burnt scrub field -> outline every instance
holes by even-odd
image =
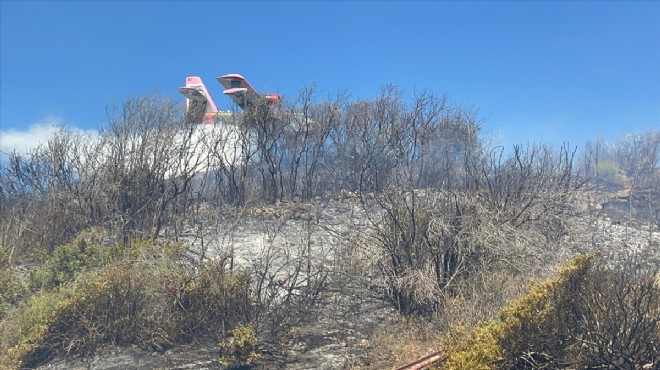
[[[205,127],[186,124],[177,105],[156,95],[132,98],[114,107],[98,137],[61,131],[27,155],[12,154],[0,167],[0,368],[184,369],[265,368],[372,369],[395,368],[439,350],[445,355],[434,366],[440,369],[646,369],[660,366],[660,316],[658,278],[660,243],[658,208],[660,200],[660,131],[634,133],[609,144],[597,141],[580,148],[531,145],[502,149],[481,138],[479,117],[463,107],[451,105],[446,98],[425,92],[408,102],[395,87],[388,87],[374,100],[352,101],[340,94],[317,102],[313,89],[303,89],[298,100],[254,110]]]

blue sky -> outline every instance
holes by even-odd
[[[417,90],[428,89],[448,96],[450,102],[478,109],[485,131],[502,144],[538,142],[581,144],[599,136],[609,141],[624,133],[660,128],[660,2],[238,2],[114,1],[110,2],[0,1],[0,139],[6,149],[9,142],[36,137],[54,123],[86,130],[97,129],[105,119],[105,107],[132,96],[156,91],[183,101],[177,90],[187,75],[201,75],[219,107],[231,107],[215,77],[228,73],[242,73],[256,89],[295,97],[299,88],[315,83],[326,94],[345,89],[355,99],[376,97],[381,86],[391,83],[403,88],[409,98]]]

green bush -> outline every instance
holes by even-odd
[[[0,324],[0,368],[12,369],[25,367],[29,365],[29,356],[39,356],[38,351],[43,355],[48,349],[42,346],[50,324],[55,316],[59,302],[71,294],[71,289],[62,289],[56,292],[44,292],[31,297],[9,313]]]
[[[26,290],[25,286],[17,277],[17,276],[7,269],[0,269],[0,321],[4,318],[10,308],[16,304],[21,296],[25,294]]]
[[[52,255],[45,260],[43,264],[30,273],[30,285],[33,291],[41,289],[51,289],[74,281],[78,274],[100,268],[113,261],[124,261],[134,263],[147,263],[151,265],[164,264],[170,263],[172,258],[181,253],[182,249],[181,244],[163,242],[155,243],[148,239],[136,239],[130,240],[127,246],[121,246],[103,243],[103,234],[92,229],[80,233],[70,243],[58,246],[54,250]]]
[[[233,362],[237,362],[240,364],[252,364],[260,357],[257,351],[257,338],[252,326],[239,324],[235,328],[231,330],[229,338],[222,340],[219,344],[221,352],[225,355],[221,357],[221,363],[228,364]]]
[[[4,318],[10,308],[16,304],[22,295],[23,296],[26,292],[26,287],[19,279],[17,275],[11,271],[10,253],[0,244],[0,321]]]
[[[87,271],[65,276],[72,281],[67,283],[65,279],[58,280],[60,285],[50,290],[43,289],[11,311],[0,324],[0,368],[20,368],[37,366],[56,356],[90,354],[105,344],[153,346],[163,348],[175,342],[207,338],[217,342],[226,336],[239,322],[248,322],[251,312],[251,302],[248,295],[250,281],[246,273],[229,271],[224,260],[204,264],[197,273],[193,267],[175,262],[173,256],[178,250],[176,245],[157,246],[147,241],[135,242],[130,252],[122,253],[119,260],[94,269],[79,262],[78,255],[84,249],[69,245],[57,252],[54,261],[46,266],[67,266],[66,272],[79,271],[79,266],[86,266]]]
[[[163,306],[165,293],[159,287],[158,280],[151,270],[138,265],[119,264],[105,266],[98,272],[84,273],[72,287],[62,287],[52,292],[44,291],[33,297],[17,310],[14,316],[6,319],[3,326],[12,321],[19,326],[18,337],[13,338],[14,345],[6,350],[12,364],[21,367],[33,367],[55,356],[71,353],[82,354],[91,353],[100,346],[107,343],[113,344],[156,343],[166,342],[170,337],[171,327],[160,313],[164,312]]]
[[[100,267],[109,262],[114,252],[114,247],[102,245],[98,240],[90,240],[89,235],[81,234],[70,243],[55,247],[52,255],[43,264],[30,274],[30,285],[33,290],[42,289],[50,289],[74,280],[75,276],[81,272]]]

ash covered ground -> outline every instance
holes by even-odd
[[[370,247],[373,241],[371,222],[379,218],[378,209],[351,196],[307,203],[289,202],[263,208],[247,209],[211,223],[188,225],[190,230],[182,240],[190,249],[191,258],[210,259],[232,254],[234,267],[254,271],[266,271],[270,284],[280,284],[277,289],[284,297],[289,289],[303,289],[315,279],[324,279],[324,290],[317,298],[319,303],[308,306],[296,323],[296,332],[278,348],[262,347],[265,356],[250,368],[321,369],[338,369],[377,368],[368,355],[374,332],[395,324],[400,319],[394,308],[382,295],[382,283],[372,273],[368,260],[379,252]],[[614,191],[593,191],[583,194],[566,220],[568,232],[554,248],[546,252],[556,258],[546,267],[549,272],[559,263],[579,254],[596,252],[613,261],[624,261],[630,254],[639,254],[649,265],[660,266],[660,234],[654,209],[660,197],[649,193],[632,196]],[[92,357],[54,360],[39,369],[221,369],[217,343],[195,343],[166,349],[122,348],[105,348]],[[311,260],[314,265],[315,278],[291,280],[300,264]]]

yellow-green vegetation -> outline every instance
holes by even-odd
[[[46,260],[46,262],[30,274],[30,285],[33,290],[42,289],[48,289],[59,286],[74,279],[75,275],[87,270],[100,267],[104,265],[110,260],[114,247],[104,247],[97,243],[91,243],[85,236],[80,236],[70,243],[56,247],[52,256]]]
[[[44,292],[30,298],[16,309],[10,311],[8,315],[0,324],[0,368],[15,368],[28,367],[30,363],[29,356],[37,356],[48,349],[42,346],[46,338],[49,325],[53,321],[59,302],[67,298],[71,293],[70,289],[63,289],[53,292]]]
[[[0,323],[0,368],[20,368],[37,366],[55,356],[90,353],[103,345],[152,345],[160,347],[209,335],[217,342],[227,331],[250,316],[250,303],[247,297],[249,281],[244,273],[228,271],[224,260],[193,266],[181,256],[179,244],[156,243],[146,240],[135,240],[130,247],[113,247],[95,243],[84,243],[79,240],[55,249],[52,258],[46,260],[33,276],[41,276],[38,292],[8,310],[6,317]]]
[[[85,354],[106,343],[114,344],[151,343],[161,344],[169,342],[175,327],[173,318],[161,280],[153,268],[122,262],[108,265],[98,270],[82,274],[75,282],[49,291],[41,291],[22,304],[4,320],[0,327],[3,340],[9,347],[2,349],[11,367],[33,367],[53,356],[69,353]]]
[[[572,260],[559,271],[556,278],[534,284],[526,295],[508,304],[502,309],[497,317],[480,325],[467,334],[461,334],[465,330],[457,327],[452,335],[461,339],[451,345],[448,350],[449,358],[442,365],[442,369],[460,369],[483,370],[515,368],[517,365],[524,366],[525,356],[535,356],[533,354],[554,355],[567,349],[561,343],[567,332],[566,327],[571,324],[571,315],[567,313],[572,309],[572,301],[579,289],[591,265],[592,256],[581,256]]]
[[[8,309],[13,305],[16,304],[20,296],[24,294],[26,289],[16,276],[9,271],[2,269],[4,270],[0,270],[0,320],[2,320],[6,314]]]
[[[239,324],[230,333],[230,337],[219,342],[220,349],[224,355],[221,357],[220,362],[224,364],[230,364],[233,362],[237,362],[243,364],[252,364],[260,357],[258,352],[256,351],[257,343],[257,338],[252,326]]]

